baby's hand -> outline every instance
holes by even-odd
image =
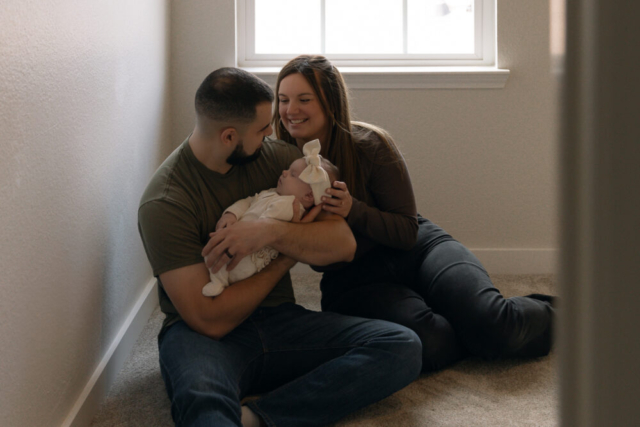
[[[237,221],[236,215],[230,212],[227,212],[223,214],[219,220],[216,225],[216,231],[230,226],[236,223]]]
[[[308,223],[313,222],[322,210],[322,204],[317,205],[313,207],[302,215],[301,203],[297,203],[294,200],[294,204],[293,208],[294,212],[294,216],[291,222]]]
[[[301,203],[299,199],[299,198],[296,197],[293,202],[293,215],[292,222],[296,223],[301,221],[302,216],[301,207]]]

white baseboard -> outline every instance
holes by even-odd
[[[117,376],[131,352],[141,332],[147,323],[152,311],[159,305],[156,287],[156,279],[154,278],[148,283],[104,356],[83,390],[69,414],[63,423],[62,427],[84,427],[89,426],[94,416],[107,395]]]
[[[515,249],[507,248],[503,249],[487,248],[476,248],[471,250],[478,258],[482,263],[486,270],[491,274],[556,274],[558,250],[553,248],[533,249]],[[301,274],[314,273],[308,265],[299,263],[290,271],[293,273]]]

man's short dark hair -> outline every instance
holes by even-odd
[[[273,102],[274,96],[272,89],[263,81],[251,73],[237,68],[225,67],[217,70],[208,75],[197,90],[195,100],[195,108],[197,114],[219,122],[252,122],[256,117],[256,106],[263,102]]]

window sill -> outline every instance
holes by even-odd
[[[495,67],[339,67],[349,89],[503,89],[511,71],[504,69],[499,69]],[[243,68],[255,74],[274,87],[280,67]]]

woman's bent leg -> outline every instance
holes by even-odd
[[[327,307],[323,307],[324,310],[349,315],[373,319],[380,319],[403,325],[416,332],[422,343],[422,372],[428,372],[441,369],[463,358],[463,350],[450,323],[442,316],[434,312],[416,292],[403,285],[388,283],[376,283],[362,286],[343,295]]]
[[[549,302],[527,297],[504,298],[493,285],[488,275],[477,258],[466,248],[457,241],[444,241],[431,248],[420,265],[416,289],[425,299],[434,311],[444,316],[451,324],[459,337],[470,352],[488,359],[513,356],[534,357],[546,355],[550,351],[552,339],[552,322],[555,311]]]

